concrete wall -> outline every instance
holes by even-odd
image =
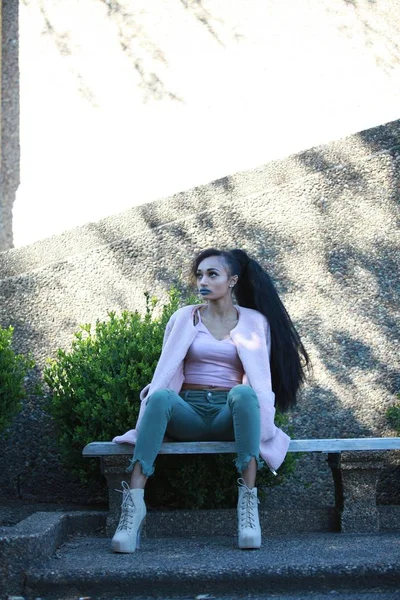
[[[0,251],[13,247],[12,213],[17,189],[19,184],[20,168],[19,125],[19,48],[18,25],[18,0],[1,0],[0,4],[1,12],[0,24],[1,34],[1,48],[0,71],[1,75],[0,140]]]
[[[177,281],[196,251],[209,246],[242,247],[262,263],[274,279],[310,353],[314,370],[313,378],[305,388],[291,419],[296,437],[374,436],[391,433],[385,418],[385,409],[395,402],[395,394],[400,390],[398,344],[399,340],[399,257],[400,121],[395,122],[268,164],[256,170],[239,173],[178,195],[148,204],[25,247],[0,254],[0,324],[14,326],[17,350],[32,351],[41,369],[47,356],[53,356],[58,347],[68,348],[78,324],[104,318],[108,310],[144,309],[144,290],[163,297],[172,282]],[[23,412],[16,420],[9,439],[2,439],[0,450],[4,466],[0,474],[0,493],[4,496],[43,499],[86,500],[89,492],[72,483],[60,470],[51,422],[42,409],[39,399],[28,398]],[[291,504],[295,493],[297,504],[333,504],[333,491],[324,456],[302,457],[296,478],[270,493],[269,506]]]
[[[292,154],[398,118],[400,102],[400,0],[308,0],[304,3],[293,0],[170,0],[19,0],[19,24],[21,180],[13,207],[13,242],[18,247],[153,200]],[[4,3],[15,16],[8,36],[14,41],[18,1],[8,0]],[[17,173],[18,158],[10,154],[10,163]],[[9,134],[16,134],[15,123],[10,123]]]

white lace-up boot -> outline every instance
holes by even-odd
[[[111,547],[114,552],[127,553],[131,553],[140,548],[140,539],[143,526],[144,526],[146,514],[146,506],[144,502],[144,489],[130,489],[127,483],[123,480],[122,485],[123,500],[122,498],[121,515],[119,524],[111,542]]]
[[[238,505],[237,509],[238,515],[238,544],[240,549],[256,549],[261,547],[261,532],[258,513],[258,505],[259,501],[257,495],[257,488],[248,488],[243,479],[239,477],[238,482]]]

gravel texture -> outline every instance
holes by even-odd
[[[274,593],[262,594],[248,594],[243,592],[242,586],[238,585],[238,589],[233,589],[225,595],[203,594],[199,594],[182,597],[177,595],[170,596],[167,589],[161,595],[157,595],[158,600],[271,600],[327,600],[327,598],[334,600],[399,600],[399,595],[397,591],[382,592],[384,591],[367,589],[356,592],[343,592],[332,589],[322,594],[313,592],[306,592],[302,591],[294,594],[278,594]],[[130,595],[117,598],[114,593],[102,597],[106,600],[154,600],[156,596],[144,596]],[[94,596],[78,596],[74,593],[63,600],[95,600]],[[8,596],[6,600],[29,600],[28,597],[19,596]],[[33,600],[46,600],[44,596]]]
[[[357,592],[339,592],[334,589],[328,591],[322,594],[311,592],[301,592],[289,595],[285,594],[283,595],[274,593],[264,594],[244,594],[240,588],[224,596],[208,594],[198,594],[194,596],[187,596],[183,598],[179,596],[167,596],[163,594],[160,596],[160,600],[187,600],[281,600],[327,600],[328,597],[332,600],[398,600],[399,596],[398,591],[386,592],[366,590]],[[113,594],[108,600],[154,600],[154,595],[151,599],[149,596],[143,597],[132,596],[121,598],[116,598]],[[70,600],[76,600],[76,596],[70,598]],[[85,600],[95,600],[87,597]],[[15,600],[25,600],[22,597]],[[45,600],[44,598],[34,600]]]
[[[243,594],[241,590],[232,590],[232,592],[224,596],[208,594],[198,594],[195,596],[186,596],[184,599],[180,596],[167,596],[163,593],[157,597],[161,600],[262,600],[326,600],[328,596],[334,600],[398,600],[399,597],[398,592],[385,592],[365,590],[354,593],[338,592],[334,589],[322,594],[311,592],[303,592],[287,595],[275,594]],[[155,597],[133,596],[131,595],[117,598],[112,592],[110,596],[104,596],[105,599],[112,600],[154,600]],[[64,600],[95,600],[95,597],[83,596],[79,596],[79,599],[75,593]],[[29,600],[21,596],[8,596],[6,600]],[[42,598],[35,598],[35,600],[46,600],[44,597]]]
[[[203,594],[222,595],[231,590],[247,593],[275,594],[340,590],[377,589],[388,592],[396,591],[400,570],[399,538],[392,535],[367,536],[327,534],[312,534],[308,535],[264,537],[262,549],[244,552],[237,549],[235,537],[180,538],[145,540],[140,551],[132,555],[118,555],[111,553],[109,539],[98,537],[72,537],[60,547],[54,558],[36,567],[32,566],[26,572],[25,594],[29,599],[44,595],[47,600],[68,598],[75,594],[106,598],[112,593],[121,596],[130,594],[159,596],[166,593],[185,597]]]
[[[14,500],[11,502],[0,503],[0,527],[12,527],[31,516],[38,512],[55,512],[64,513],[70,511],[82,511],[86,512],[94,509],[99,510],[99,506],[91,507],[87,505],[82,505],[61,503],[28,503],[20,500]],[[105,504],[102,509],[107,510],[107,506]]]
[[[57,548],[64,542],[68,535],[77,534],[92,534],[104,527],[105,517],[105,512],[87,511],[66,512],[37,512],[12,526],[7,526],[0,527],[0,597],[7,593],[18,593],[22,588],[25,578],[25,572],[31,563],[39,564],[54,555]]]

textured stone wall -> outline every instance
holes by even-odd
[[[151,203],[42,241],[32,246],[0,254],[0,324],[14,326],[17,350],[32,351],[41,369],[47,356],[53,356],[58,346],[68,348],[78,324],[105,318],[108,310],[144,309],[144,290],[163,297],[170,285],[180,277],[195,252],[208,246],[244,248],[270,272],[314,362],[313,376],[299,398],[298,408],[290,415],[295,438],[371,436],[391,434],[384,414],[400,389],[398,348],[399,334],[399,250],[400,120],[269,164],[256,170],[236,174],[175,196]],[[0,447],[4,467],[0,475],[0,492],[3,496],[42,499],[87,500],[89,492],[66,477],[59,465],[52,425],[38,401],[31,397]],[[268,506],[297,505],[333,504],[333,488],[324,456],[302,456],[296,477],[270,492]]]
[[[13,211],[14,245],[21,246],[118,212],[219,178],[398,118],[400,101],[400,0],[308,0],[304,2],[273,0],[175,0],[19,0],[20,60],[21,181]]]
[[[13,244],[12,223],[12,211],[19,180],[19,79],[18,52],[19,47],[18,32],[18,0],[2,0],[2,6],[0,26],[1,26],[1,75],[2,79],[1,92],[1,139],[0,150],[1,154],[0,175],[0,251],[11,248]]]

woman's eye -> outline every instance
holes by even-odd
[[[200,274],[199,272],[196,276],[197,278],[201,278],[202,276],[201,272]],[[209,276],[212,277],[218,275],[215,273],[210,273]]]

